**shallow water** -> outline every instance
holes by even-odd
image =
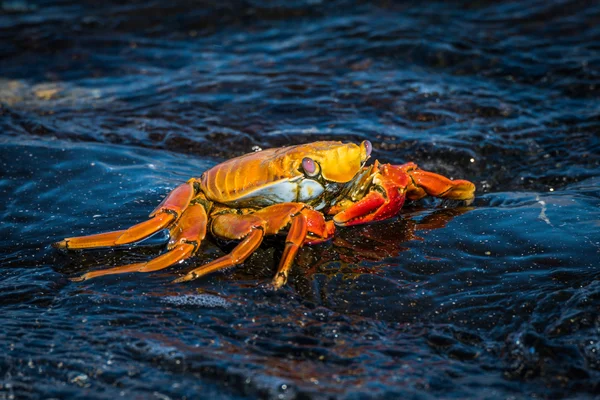
[[[200,393],[212,398],[523,398],[592,397],[600,391],[600,78],[600,6],[586,1],[441,3],[402,5],[368,2],[355,7],[349,2],[219,2],[219,6],[178,2],[85,3],[4,1],[0,15],[0,133],[0,398],[194,398]],[[387,163],[417,162],[423,168],[477,183],[477,198],[470,207],[431,201],[408,204],[396,220],[340,230],[332,242],[301,249],[287,287],[275,293],[262,287],[272,277],[283,248],[281,240],[269,240],[241,267],[185,284],[170,283],[178,274],[227,252],[231,247],[208,239],[200,255],[181,265],[157,273],[111,276],[76,284],[67,278],[92,269],[149,259],[159,253],[166,237],[160,234],[140,247],[62,254],[49,244],[66,236],[123,228],[144,219],[171,188],[223,160],[260,148],[322,140],[372,140],[375,157]]]

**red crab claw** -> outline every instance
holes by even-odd
[[[415,163],[410,162],[402,165],[394,166],[394,168],[404,171],[410,176],[412,183],[407,187],[406,196],[409,200],[418,200],[428,195],[444,199],[465,201],[469,203],[473,200],[476,187],[472,182],[465,180],[452,180],[441,175],[419,169]]]
[[[448,199],[470,201],[474,198],[475,184],[465,180],[451,180],[441,175],[418,169],[417,165],[413,163],[400,165],[380,164],[376,162],[374,166],[375,171],[372,175],[370,190],[363,198],[356,202],[346,201],[329,211],[337,212],[333,218],[336,225],[343,226],[351,226],[391,218],[399,212],[403,205],[406,198],[410,200],[417,200],[427,195]]]
[[[375,171],[372,175],[370,191],[360,200],[352,204],[335,215],[333,219],[336,225],[343,226],[351,226],[391,218],[399,212],[403,205],[406,197],[405,192],[407,187],[411,182],[409,175],[401,169],[389,164],[379,164],[377,161],[374,166]]]

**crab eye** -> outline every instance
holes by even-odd
[[[303,169],[307,175],[311,176],[315,176],[319,173],[319,169],[318,164],[315,163],[311,158],[305,157],[302,161],[302,165]]]
[[[372,149],[372,145],[370,141],[368,140],[366,140],[362,142],[362,146],[364,147],[366,154],[366,158],[367,158],[371,155]]]
[[[365,140],[364,143],[367,155],[368,156],[370,156],[372,151],[372,145],[370,141],[369,140]]]

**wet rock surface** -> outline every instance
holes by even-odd
[[[600,107],[599,6],[587,1],[394,4],[386,2],[220,2],[216,5],[182,2],[16,2],[3,2],[0,14],[0,133],[0,398],[195,398],[199,392],[211,398],[508,398],[591,396],[600,391]],[[173,187],[221,161],[253,150],[325,139],[349,141],[372,140],[375,158],[388,163],[415,162],[426,169],[477,183],[477,200],[469,207],[429,200],[407,205],[397,219],[340,230],[332,242],[301,249],[287,287],[277,292],[263,288],[274,272],[284,244],[276,239],[268,241],[241,267],[178,286],[170,283],[178,274],[224,253],[230,248],[209,238],[200,254],[178,266],[152,274],[129,274],[73,283],[68,277],[96,268],[145,260],[157,255],[167,236],[160,234],[138,247],[62,254],[49,244],[66,236],[121,229],[142,220]]]

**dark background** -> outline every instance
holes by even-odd
[[[529,398],[592,397],[600,391],[600,138],[600,6],[590,1],[446,2],[355,2],[314,0],[233,2],[148,1],[130,2],[4,1],[0,13],[0,399],[7,398],[232,398]],[[123,228],[144,219],[171,188],[223,160],[260,148],[322,140],[373,141],[375,159],[395,163],[410,161],[450,177],[471,179],[478,187],[477,199],[470,208],[429,200],[407,205],[397,220],[341,230],[332,242],[302,249],[287,287],[275,293],[262,288],[273,274],[282,251],[282,240],[269,240],[242,267],[185,284],[170,284],[174,277],[229,250],[230,246],[207,239],[200,255],[181,265],[156,273],[113,276],[82,283],[69,282],[68,277],[92,269],[149,259],[160,252],[163,234],[136,248],[63,254],[48,245],[66,236]]]

